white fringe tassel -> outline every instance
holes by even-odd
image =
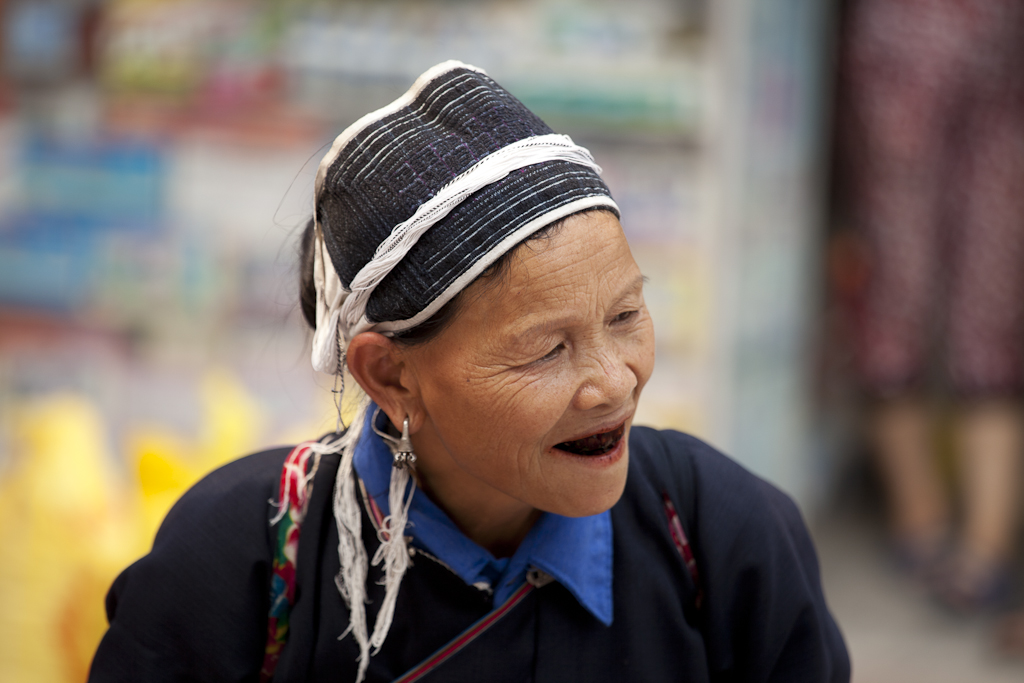
[[[386,534],[382,530],[379,536],[381,542],[372,560],[374,566],[384,561],[384,575],[385,596],[375,622],[372,637],[368,633],[366,610],[366,582],[368,570],[367,553],[362,541],[361,516],[353,471],[354,452],[365,422],[369,399],[364,397],[352,421],[350,429],[337,444],[342,454],[334,491],[333,510],[339,536],[339,552],[340,570],[335,579],[336,585],[349,610],[350,620],[348,628],[339,636],[339,641],[351,632],[360,650],[356,683],[362,683],[369,663],[371,645],[375,655],[382,647],[392,623],[400,584],[409,563],[409,558],[404,531],[408,521],[408,512],[415,487],[415,483],[408,495],[403,495],[410,479],[408,470],[393,468],[389,491],[389,505],[391,513],[384,521],[384,527],[398,532]]]
[[[385,588],[385,596],[376,620],[370,643],[375,649],[373,654],[377,654],[382,646],[392,623],[400,583],[410,562],[404,531],[407,525],[409,509],[415,489],[414,483],[406,497],[405,492],[410,479],[408,468],[402,468],[392,468],[389,489],[389,508],[391,512],[383,521],[380,537],[381,542],[372,559],[372,563],[375,567],[384,561],[385,576],[382,582]],[[384,529],[390,530],[384,534]]]

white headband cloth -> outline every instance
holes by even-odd
[[[358,271],[347,289],[343,286],[330,258],[319,222],[315,227],[314,258],[314,280],[316,291],[316,329],[313,336],[312,365],[318,371],[333,373],[337,371],[340,348],[361,332],[382,328],[383,323],[373,323],[366,318],[366,306],[375,289],[401,261],[424,234],[475,192],[522,168],[549,161],[561,161],[585,166],[600,174],[601,170],[588,150],[577,145],[566,135],[550,134],[525,138],[510,144],[484,157],[441,188],[432,198],[421,204],[410,218],[394,227],[388,237],[379,245],[370,261]],[[559,208],[530,223],[531,233],[570,213],[598,206],[606,206],[618,210],[613,200],[604,194]],[[429,305],[432,314],[470,283],[461,277],[457,287],[449,287]],[[407,321],[387,321],[385,332],[393,332],[413,327],[426,318],[419,314]],[[488,264],[515,245],[504,239],[492,249]],[[518,231],[516,243],[529,236]],[[333,149],[324,162],[337,155]]]

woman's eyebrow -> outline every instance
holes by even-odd
[[[517,331],[514,336],[518,339],[526,339],[543,334],[564,326],[572,320],[571,316],[559,316],[561,317],[546,320],[542,320],[523,330]]]
[[[623,295],[630,294],[638,290],[641,290],[646,283],[650,281],[646,275],[640,274],[630,282],[630,284],[622,290]]]
[[[650,279],[641,274],[632,279],[628,284],[620,289],[615,301],[617,303],[623,299],[642,290],[645,283]]]

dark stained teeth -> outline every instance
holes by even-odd
[[[556,448],[578,455],[589,456],[602,455],[613,449],[624,434],[625,423],[611,431],[582,438],[577,440],[559,443]]]

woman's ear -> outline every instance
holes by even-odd
[[[414,431],[418,429],[419,401],[417,389],[407,368],[400,348],[391,340],[376,332],[364,332],[357,335],[350,341],[346,351],[346,363],[350,373],[374,402],[386,413],[391,421],[400,428],[404,417],[409,416],[410,428]]]

